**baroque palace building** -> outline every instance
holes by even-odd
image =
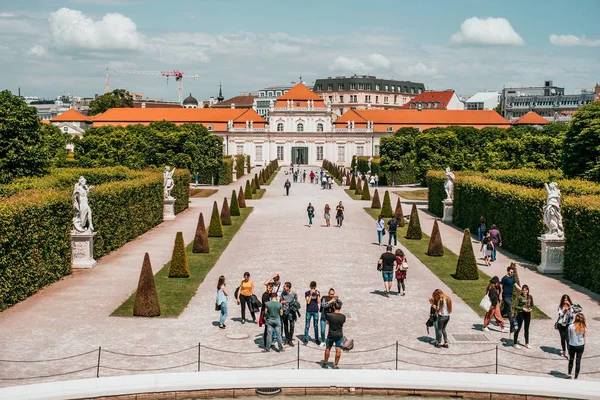
[[[176,124],[193,123],[203,124],[210,132],[223,138],[224,153],[228,155],[249,154],[253,164],[261,165],[275,158],[284,164],[320,165],[324,159],[349,166],[353,156],[378,156],[380,139],[403,127],[412,127],[422,130],[433,127],[458,126],[473,126],[479,129],[490,126],[508,128],[510,123],[494,111],[448,110],[397,110],[374,109],[350,110],[336,120],[331,103],[300,82],[275,100],[270,101],[267,121],[252,108],[235,108],[235,103],[228,108],[116,108],[87,119],[85,127],[113,126],[125,126],[133,124],[147,125],[151,123],[166,120]],[[67,123],[63,118],[50,121],[55,124]]]

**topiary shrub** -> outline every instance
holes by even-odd
[[[417,240],[422,240],[422,232],[421,228],[417,208],[415,203],[412,206],[410,218],[409,223],[407,230],[406,239]]]
[[[381,208],[381,204],[378,192],[378,189],[375,189],[374,192],[372,200],[371,209],[379,209]]]
[[[371,197],[369,187],[367,182],[365,180],[365,183],[362,192],[361,200],[371,200]]]
[[[199,216],[192,249],[193,253],[209,253],[209,246],[208,239],[202,211]]]
[[[350,180],[350,184],[349,189],[351,190],[355,190],[356,188],[356,179],[355,175],[352,175]]]
[[[254,178],[253,177],[250,183],[251,192],[252,194],[256,194],[257,190],[256,185]]]
[[[259,186],[264,184],[265,180],[264,179],[264,170],[261,170],[259,174],[258,179]]]
[[[399,227],[404,227],[406,222],[404,216],[401,203],[400,198],[398,198],[394,214]]]
[[[241,216],[239,204],[235,190],[232,191],[230,210],[230,215],[233,216]]]
[[[239,208],[246,208],[245,195],[242,186],[240,186],[238,197],[238,200]]]
[[[255,173],[254,180],[255,185],[255,189],[258,190],[260,189],[260,185],[259,181],[258,174]]]
[[[362,187],[362,181],[359,179],[357,179],[355,191],[355,195],[362,195],[363,190]]]
[[[145,253],[144,259],[139,279],[133,307],[133,316],[150,317],[160,316],[160,306],[156,289],[155,282],[150,260],[148,253]]]
[[[221,221],[222,225],[228,226],[232,224],[231,222],[231,218],[230,211],[227,198],[225,197],[223,201],[223,203],[221,213]]]
[[[251,183],[249,180],[247,180],[244,192],[244,198],[247,199],[252,199],[252,195],[253,193]]]
[[[464,231],[462,243],[456,269],[455,278],[459,280],[476,280],[479,278],[478,269],[471,241],[470,231],[467,227]]]
[[[223,229],[221,220],[216,200],[214,201],[210,224],[208,230],[208,237],[223,237]]]
[[[444,250],[443,246],[440,232],[437,219],[435,219],[430,239],[428,248],[427,255],[432,256],[438,257],[444,255]]]
[[[182,232],[177,232],[176,236],[171,260],[168,272],[168,278],[188,278],[190,275],[190,271],[188,263],[187,256],[185,248],[183,236]]]
[[[346,181],[347,185],[350,185],[351,183],[352,178],[349,172],[347,172],[346,175]]]
[[[385,218],[391,218],[394,214],[391,206],[391,202],[389,193],[386,189],[384,196],[383,204],[382,209],[381,215]]]

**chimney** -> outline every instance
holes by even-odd
[[[235,103],[231,103],[231,109],[235,109]]]

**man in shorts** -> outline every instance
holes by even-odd
[[[395,270],[397,266],[396,257],[392,250],[392,246],[388,245],[386,248],[386,252],[381,255],[378,261],[380,271],[382,272],[385,294],[386,297],[389,297]]]
[[[341,313],[342,302],[338,300],[333,304],[334,312],[326,315],[327,324],[329,325],[329,329],[326,341],[326,347],[324,357],[323,368],[327,368],[331,349],[335,345],[336,351],[333,368],[334,369],[339,369],[338,366],[341,354],[341,348],[344,335],[343,334],[343,326],[346,320],[346,316]]]

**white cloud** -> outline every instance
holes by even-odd
[[[293,46],[278,42],[276,42],[272,44],[270,49],[274,54],[279,55],[297,55],[301,53],[301,48],[297,46]]]
[[[595,47],[600,46],[600,39],[592,39],[588,38],[584,35],[580,37],[573,35],[561,35],[551,34],[549,38],[552,45],[558,46],[569,47],[576,46]]]
[[[11,18],[16,17],[16,14],[5,12],[0,12],[0,18]]]
[[[372,66],[376,68],[387,69],[391,68],[390,67],[391,63],[389,59],[382,55],[377,53],[374,53],[369,56],[369,61]]]
[[[78,4],[87,4],[105,6],[121,6],[138,4],[142,4],[145,2],[141,0],[70,0],[71,3]]]
[[[367,67],[360,59],[356,58],[351,58],[343,56],[339,56],[334,59],[334,63],[329,66],[329,69],[333,71],[358,72],[363,71],[367,69]]]
[[[34,45],[28,52],[29,55],[37,56],[38,57],[42,57],[47,55],[47,51],[46,50],[43,46],[39,45]]]
[[[403,72],[409,76],[430,77],[439,75],[437,68],[432,66],[428,66],[423,63],[419,62],[409,66],[405,68]]]
[[[510,45],[521,46],[525,44],[524,40],[521,37],[513,28],[508,20],[504,18],[491,18],[493,17],[483,18],[473,17],[465,20],[461,25],[460,31],[456,33],[450,38],[450,42],[457,44],[474,45]]]
[[[145,37],[138,32],[136,24],[129,18],[117,13],[106,14],[100,21],[94,21],[79,11],[66,8],[62,8],[50,14],[49,20],[51,40],[57,48],[76,48],[90,50],[141,50],[145,44]]]

